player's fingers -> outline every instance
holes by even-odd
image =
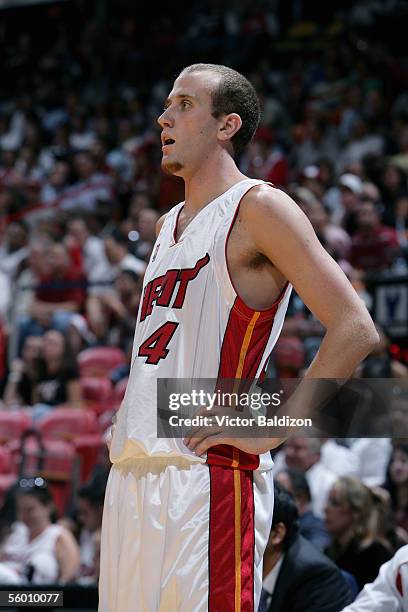
[[[188,429],[183,439],[184,443],[188,445],[192,438],[201,437],[201,430],[209,430],[211,434],[220,429],[219,423],[223,421],[217,421],[216,417],[220,418],[223,416],[231,415],[231,409],[220,406],[215,406],[209,410],[208,408],[202,408],[195,413],[194,417],[202,417],[207,420],[205,422],[201,421],[199,425],[193,426]]]
[[[186,434],[183,439],[184,442],[188,447],[192,440],[198,439],[202,439],[204,437],[209,433],[220,430],[217,424],[212,418],[211,420],[207,420],[204,424],[196,425],[198,426],[191,427],[187,430]]]
[[[223,432],[223,428],[215,424],[211,427],[205,427],[199,428],[195,431],[193,436],[190,437],[186,445],[189,449],[195,452],[197,445],[203,440],[209,437]]]
[[[209,436],[202,441],[196,446],[195,453],[198,457],[204,455],[207,450],[212,447],[221,444],[227,444],[231,442],[230,438],[226,437],[223,432],[221,432],[214,435]]]

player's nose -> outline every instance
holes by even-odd
[[[162,128],[173,125],[174,123],[174,119],[173,119],[169,108],[168,108],[163,111],[163,113],[158,117],[157,121]]]

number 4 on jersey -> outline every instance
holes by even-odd
[[[139,346],[138,356],[147,357],[146,363],[156,365],[160,359],[165,359],[169,351],[167,347],[179,324],[177,323],[168,321],[160,327]]]

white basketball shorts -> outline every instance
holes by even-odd
[[[193,463],[181,457],[137,459],[114,465],[111,470],[106,491],[102,530],[99,593],[99,612],[256,612],[261,592],[262,580],[262,561],[271,526],[273,506],[273,484],[271,471],[250,471]]]

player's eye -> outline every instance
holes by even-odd
[[[191,104],[188,100],[183,100],[181,103],[182,108],[186,108],[192,105]]]

